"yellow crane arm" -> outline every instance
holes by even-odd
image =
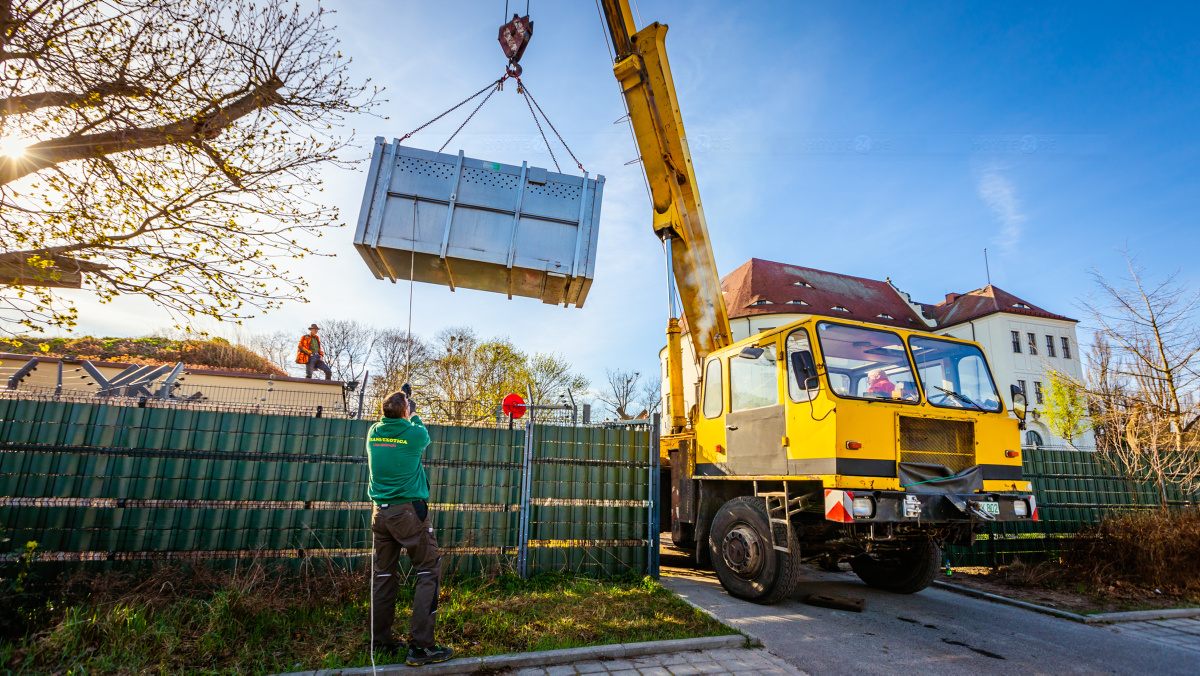
[[[614,72],[624,95],[653,202],[655,233],[670,244],[671,262],[682,308],[696,356],[700,359],[731,342],[729,321],[697,187],[696,180],[664,44],[668,26],[655,22],[637,32],[627,0],[601,0],[610,36],[616,52]],[[672,393],[681,396],[681,388],[672,382]]]

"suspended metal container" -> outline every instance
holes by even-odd
[[[454,155],[410,148],[377,136],[354,240],[357,249],[377,279],[413,280],[448,286],[453,290],[460,287],[541,299],[544,303],[582,306],[591,287],[594,271],[604,177],[571,176],[536,167],[507,165]]]

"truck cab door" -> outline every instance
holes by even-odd
[[[780,399],[780,366],[776,344],[772,343],[763,346],[746,348],[729,359],[730,412],[725,417],[727,444],[727,465],[733,474],[742,476],[787,475],[787,458],[783,440],[786,433],[786,410]]]

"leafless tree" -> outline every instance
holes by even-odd
[[[418,336],[399,329],[381,330],[375,348],[375,355],[371,369],[372,373],[370,387],[371,397],[379,397],[398,390],[407,382],[411,384],[417,393],[424,394],[428,387],[432,357],[432,348]]]
[[[630,410],[637,404],[637,400],[641,392],[639,386],[641,376],[639,372],[631,371],[606,369],[606,388],[597,394],[597,398],[607,406],[612,414],[621,420],[633,419],[638,412]]]
[[[663,396],[662,391],[662,380],[661,375],[656,374],[653,378],[647,378],[643,384],[641,391],[640,402],[649,417],[661,412]]]
[[[372,360],[379,334],[378,329],[357,320],[326,319],[319,322],[321,347],[325,354],[325,360],[332,370],[334,379],[346,382],[355,381],[362,383],[368,363]]]
[[[305,283],[282,266],[280,262],[314,253],[302,240],[340,222],[337,210],[314,201],[320,167],[338,163],[351,139],[340,134],[344,117],[375,105],[364,83],[351,82],[327,13],[318,4],[311,11],[282,0],[5,0],[0,0],[0,189],[0,332],[74,326],[78,312],[54,288],[82,284],[103,302],[127,294],[146,296],[186,325],[196,316],[232,322],[301,297]]]
[[[282,331],[278,331],[271,333],[254,333],[237,336],[237,343],[255,352],[286,373],[292,374],[296,372],[295,360],[299,338],[299,334]]]
[[[572,366],[562,355],[537,353],[529,357],[526,366],[525,378],[533,397],[531,404],[542,406],[563,404],[567,401],[566,393],[569,388],[574,395],[578,395],[588,388],[589,382],[587,378],[572,371]]]
[[[1128,274],[1113,283],[1094,268],[1092,274],[1099,291],[1083,303],[1099,329],[1089,356],[1088,392],[1099,448],[1130,477],[1150,475],[1155,481],[1163,504],[1167,503],[1169,484],[1191,491],[1200,481],[1200,432],[1195,425],[1200,418],[1197,396],[1200,392],[1200,376],[1196,371],[1196,358],[1200,351],[1200,339],[1196,311],[1200,297],[1171,274],[1161,281],[1154,282],[1131,254],[1124,252]]]

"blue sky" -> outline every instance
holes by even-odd
[[[1198,278],[1200,42],[1195,4],[762,2],[637,0],[641,19],[669,24],[667,44],[720,274],[757,257],[893,282],[925,303],[986,284],[982,249],[988,248],[993,283],[1045,309],[1082,318],[1073,303],[1089,289],[1088,266],[1120,273],[1118,247],[1127,244],[1151,271]],[[594,288],[583,310],[548,307],[537,301],[417,285],[412,329],[427,336],[448,325],[471,324],[483,335],[507,335],[525,349],[563,353],[598,385],[607,367],[655,370],[667,307],[661,250],[650,229],[650,209],[633,144],[626,126],[611,124],[624,114],[593,1],[533,1],[535,33],[522,64],[530,89],[589,171],[607,176]],[[364,149],[376,135],[399,137],[498,76],[504,64],[496,38],[504,2],[359,2],[331,2],[343,51],[354,58],[352,73],[387,88],[381,118],[351,120]],[[337,258],[314,258],[294,266],[312,285],[309,305],[293,304],[247,323],[251,331],[295,330],[323,317],[359,318],[403,328],[407,315],[407,286],[375,281],[350,244],[365,178],[362,172],[329,169],[325,191],[350,227],[327,233],[320,246]],[[511,86],[495,96],[448,149],[495,161],[552,167],[524,103]],[[170,324],[165,314],[138,300],[121,300],[109,306],[82,302],[80,332],[136,336]],[[437,149],[462,117],[415,136],[409,144]]]

